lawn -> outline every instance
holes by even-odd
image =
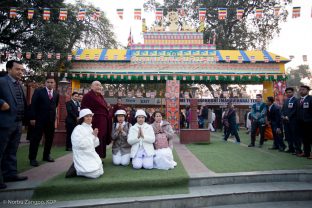
[[[159,170],[155,169],[149,170],[134,170],[130,165],[126,167],[116,166],[112,165],[112,157],[110,152],[104,162],[104,175],[97,179],[89,179],[82,177],[78,177],[67,179],[64,178],[65,173],[62,174],[46,182],[37,188],[32,199],[38,200],[51,199],[64,201],[69,200],[104,198],[128,197],[135,196],[166,195],[178,194],[183,193],[188,193],[188,184],[189,178],[176,153],[174,152],[175,159],[178,164],[177,167],[172,170]]]
[[[246,146],[250,143],[250,136],[245,133],[242,129],[239,133],[241,140],[241,146],[230,141],[226,142],[222,142],[222,133],[219,132],[211,134],[211,144],[190,144],[186,147],[207,166],[211,170],[218,173],[243,172],[254,171],[277,170],[309,169],[312,168],[312,161],[305,158],[300,158],[284,152],[279,152],[276,150],[269,150],[268,148],[272,146],[272,141],[266,141],[262,148],[254,147],[256,148],[250,148]]]
[[[18,172],[20,173],[32,168],[33,167],[29,165],[28,153],[29,151],[29,145],[27,144],[25,145],[23,145],[19,146],[17,153],[17,164]],[[51,157],[55,159],[65,155],[69,153],[70,152],[65,151],[65,147],[52,147],[51,152]],[[43,150],[43,146],[41,145],[40,145],[38,150],[37,159],[40,164],[42,164],[46,162],[42,161]]]

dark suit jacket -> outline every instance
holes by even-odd
[[[13,125],[15,121],[17,114],[17,100],[14,92],[14,88],[13,83],[8,75],[5,76],[0,78],[0,108],[6,101],[10,107],[10,109],[6,111],[1,111],[0,109],[0,127],[5,128],[7,128]],[[26,113],[26,109],[27,105],[25,96],[23,91],[23,97],[25,108],[24,107]]]
[[[290,121],[292,121],[297,118],[296,117],[297,105],[298,99],[294,97],[292,97],[291,101],[289,98],[285,100],[285,101],[282,107],[281,114],[281,115],[285,117],[286,116],[288,117]]]
[[[300,103],[300,98],[298,99],[297,106],[297,118],[301,121],[308,122],[312,122],[312,96],[308,95],[304,100],[302,106]]]
[[[267,116],[268,120],[271,124],[272,128],[282,128],[281,117],[281,115],[280,108],[276,105],[274,103],[269,111],[269,106],[268,108],[268,112]]]
[[[69,100],[71,101],[66,102],[66,107],[67,113],[66,122],[67,124],[71,124],[76,125],[77,123],[77,117],[79,117],[79,113],[77,105],[72,101],[74,100]]]
[[[56,114],[56,109],[58,105],[59,99],[59,95],[54,89],[53,92],[53,97],[50,101],[46,88],[44,87],[45,88],[40,88],[36,89],[32,97],[31,106],[31,118],[32,120],[36,120],[36,124],[37,126],[38,122],[42,124],[48,122],[55,122]]]

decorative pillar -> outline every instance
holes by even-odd
[[[190,129],[198,129],[198,117],[197,113],[198,105],[198,100],[194,98],[191,98],[190,101],[190,105],[191,117],[189,122],[190,124]]]
[[[67,115],[66,106],[66,101],[70,99],[71,93],[71,83],[63,79],[63,80],[59,82],[58,86],[59,96],[59,102],[57,110],[56,130],[54,136],[53,145],[58,146],[65,146],[66,142],[66,135],[65,120]]]
[[[165,95],[166,99],[166,116],[167,120],[171,125],[173,129],[175,132],[179,132],[180,126],[180,106],[179,99],[180,85],[180,81],[176,80],[167,80],[166,83],[166,91]]]

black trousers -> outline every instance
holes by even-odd
[[[288,144],[288,147],[291,152],[302,153],[301,146],[301,140],[298,136],[296,132],[297,132],[297,121],[295,120],[296,121],[283,122],[285,137]]]
[[[311,153],[312,137],[311,131],[312,123],[312,122],[308,122],[300,121],[299,119],[298,124],[298,131],[299,135],[302,140],[303,145],[304,155],[308,157]]]
[[[16,175],[17,173],[17,164],[16,155],[20,141],[21,136],[22,132],[22,122],[15,122],[14,125],[8,128],[0,128],[0,184],[3,183],[3,177],[7,177]]]
[[[266,128],[265,124],[255,121],[253,123],[252,121],[251,128],[251,144],[254,145],[255,145],[256,135],[257,130],[259,127],[260,139],[260,143],[258,144],[263,145],[264,141],[265,126]]]
[[[76,126],[76,124],[70,123],[66,123],[66,135],[67,133],[66,138],[66,149],[71,148],[72,148],[71,137],[71,135],[73,131]]]
[[[273,124],[271,124],[271,126],[273,137],[273,147],[276,148],[280,149],[285,148],[285,145],[283,141],[283,137],[282,134],[277,134],[276,129],[277,131],[277,126]],[[283,130],[281,129],[280,129],[281,131]]]
[[[227,140],[229,138],[230,134],[234,135],[236,139],[237,142],[240,142],[240,138],[238,134],[236,124],[235,126],[231,126],[230,124],[230,126],[226,132],[226,134],[224,138],[224,140]]]
[[[47,159],[50,155],[51,148],[53,143],[54,133],[55,128],[54,123],[55,122],[48,121],[50,122],[41,123],[36,121],[35,129],[34,130],[34,134],[33,139],[32,137],[30,141],[29,152],[29,160],[36,160],[38,149],[40,142],[44,133],[45,136],[44,147],[43,155],[43,159]]]

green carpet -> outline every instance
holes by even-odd
[[[29,169],[33,168],[33,167],[29,165],[28,152],[29,154],[29,146],[27,143],[26,145],[22,145],[18,148],[17,155],[17,168],[19,173],[23,172]],[[55,159],[56,159],[69,153],[70,152],[65,151],[65,147],[52,147],[51,152],[51,157]],[[40,145],[38,150],[37,159],[40,164],[47,163],[43,161],[42,160],[43,151],[43,147],[44,146]]]
[[[111,150],[108,150],[109,153],[107,157],[104,161],[104,175],[97,179],[90,179],[82,177],[78,177],[67,179],[64,178],[65,173],[62,174],[46,182],[37,188],[32,199],[39,200],[49,199],[58,200],[75,200],[84,199],[107,198],[156,195],[167,195],[184,193],[188,193],[188,176],[175,152],[174,155],[175,161],[179,164],[172,170],[159,170],[155,169],[149,170],[134,170],[130,164],[128,167],[114,166],[111,161],[112,161]]]
[[[300,158],[287,153],[276,151],[278,150],[269,150],[267,149],[273,145],[272,141],[267,141],[262,148],[254,147],[256,148],[250,148],[246,146],[250,143],[250,135],[247,135],[246,132],[241,130],[239,134],[241,138],[241,146],[230,141],[226,142],[221,141],[222,133],[218,132],[217,133],[213,132],[211,135],[211,144],[190,144],[186,146],[194,155],[200,159],[202,163],[211,170],[218,173],[243,172],[254,171],[277,170],[309,169],[312,168],[312,161],[305,158]]]

